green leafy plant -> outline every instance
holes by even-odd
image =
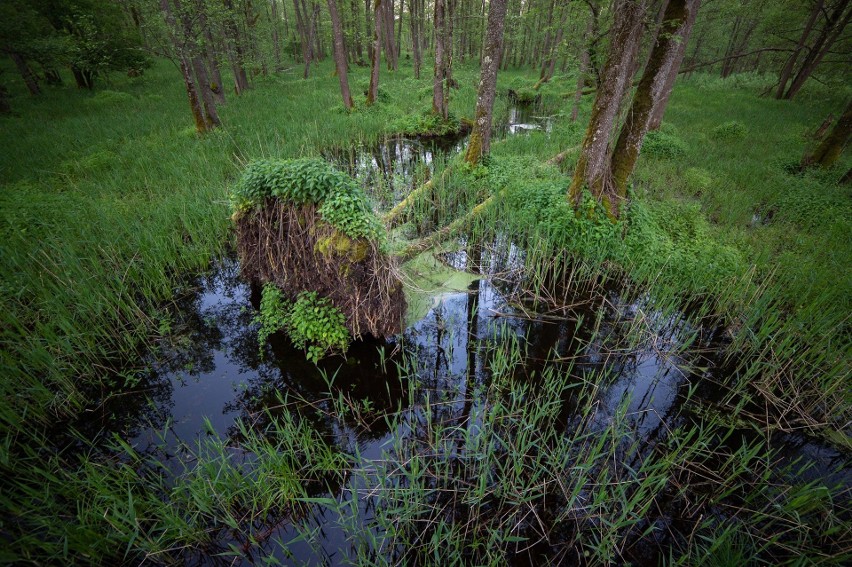
[[[301,292],[295,303],[290,303],[274,283],[266,283],[263,289],[260,310],[254,321],[259,324],[258,337],[261,349],[270,335],[281,330],[287,332],[293,344],[298,348],[307,350],[307,358],[315,363],[327,355],[336,352],[345,352],[352,337],[345,325],[345,317],[341,311],[333,305],[329,299],[320,297],[316,292]]]
[[[651,155],[656,157],[671,158],[678,157],[686,154],[688,150],[688,146],[682,139],[670,132],[660,130],[649,132],[645,138],[642,147],[642,153],[645,155]]]
[[[333,352],[341,352],[345,351],[350,341],[351,337],[345,325],[345,318],[342,312],[331,304],[329,299],[319,297],[316,292],[301,292],[289,315],[288,330],[291,340],[296,347],[307,350],[307,358],[315,363],[320,359]]]
[[[262,204],[265,199],[272,197],[297,204],[315,204],[320,206],[319,212],[324,220],[351,238],[382,239],[385,233],[382,224],[372,211],[363,191],[351,177],[337,170],[322,159],[303,158],[287,160],[259,160],[248,165],[233,189],[231,195],[232,208],[238,215]]]
[[[290,311],[292,307],[288,301],[284,298],[282,293],[278,287],[272,283],[266,283],[263,288],[260,309],[253,322],[260,325],[258,332],[258,340],[262,350],[269,336],[281,330],[285,330],[288,324]]]

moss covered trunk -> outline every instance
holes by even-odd
[[[609,211],[617,217],[620,206],[627,199],[627,182],[635,167],[641,148],[644,137],[648,130],[652,112],[664,97],[666,84],[673,66],[677,60],[683,34],[687,24],[689,12],[697,10],[699,0],[671,0],[666,7],[662,25],[641,80],[635,92],[631,106],[615,146],[612,159],[612,176],[614,187],[614,200]]]
[[[609,146],[619,109],[632,81],[630,74],[639,47],[647,1],[616,0],[615,5],[615,20],[613,26],[610,52],[602,72],[588,127],[584,139],[581,153],[569,189],[569,198],[575,205],[579,205],[584,188],[588,188],[596,198],[608,205],[613,199],[610,176],[610,157]]]
[[[852,100],[850,100],[845,109],[843,114],[835,125],[830,134],[817,146],[813,152],[806,154],[802,161],[802,167],[805,168],[813,166],[818,166],[824,168],[832,166],[839,158],[852,133]]]
[[[502,49],[504,24],[507,7],[507,0],[492,0],[490,5],[485,43],[485,50],[482,62],[474,124],[465,157],[466,161],[471,164],[477,164],[490,150],[490,143],[493,107],[495,97],[497,73],[499,66],[499,55]]]

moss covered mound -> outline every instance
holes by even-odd
[[[295,301],[302,292],[313,292],[327,299],[345,315],[347,327],[354,337],[368,334],[378,337],[400,333],[406,307],[395,261],[384,250],[385,232],[382,224],[372,211],[363,192],[353,180],[321,160],[299,159],[256,162],[248,166],[232,193],[239,255],[243,276],[258,282],[276,284],[289,301]]]

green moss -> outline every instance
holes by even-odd
[[[328,236],[318,239],[315,245],[315,251],[322,255],[328,260],[334,258],[339,260],[344,259],[350,264],[361,262],[366,258],[369,250],[369,243],[362,239],[352,239],[345,234],[334,229]]]

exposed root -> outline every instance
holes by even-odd
[[[352,239],[322,220],[313,204],[298,205],[286,204],[274,198],[268,198],[263,206],[240,215],[236,220],[238,251],[243,276],[259,282],[274,282],[289,300],[295,300],[301,291],[314,291],[330,300],[345,315],[347,327],[355,338],[367,333],[376,337],[389,336],[401,332],[405,309],[405,301],[395,259],[382,252],[376,243],[361,239]]]

